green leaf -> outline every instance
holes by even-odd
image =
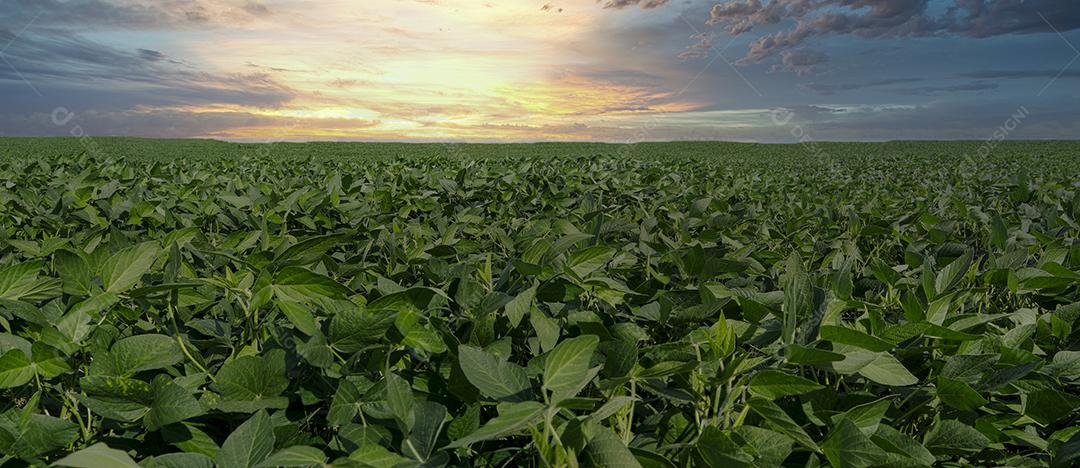
[[[25,459],[35,458],[58,450],[74,442],[79,437],[79,429],[77,425],[70,421],[46,415],[29,413],[35,405],[29,405],[21,411],[8,411],[0,415],[0,453],[8,454]]]
[[[24,385],[29,382],[34,378],[35,372],[30,360],[23,351],[16,349],[12,349],[0,356],[0,388],[11,388]]]
[[[962,411],[973,411],[985,405],[989,402],[966,383],[942,376],[938,378],[936,393],[939,399],[944,403],[952,407]]]
[[[443,295],[442,291],[424,287],[415,287],[383,296],[367,305],[367,309],[372,311],[383,310],[391,310],[402,313],[410,313],[418,315],[423,315],[427,307],[436,295]]]
[[[797,324],[811,315],[813,310],[813,292],[809,277],[805,271],[800,258],[797,252],[793,252],[787,259],[781,281],[784,299],[783,304],[783,317],[781,333],[781,337],[783,345],[790,345],[795,343],[795,333]]]
[[[309,336],[314,336],[321,333],[315,318],[310,309],[302,303],[287,301],[278,301],[277,306],[293,325],[298,330]]]
[[[587,455],[594,466],[605,468],[628,468],[641,467],[641,465],[619,437],[608,428],[600,425],[592,425],[589,430],[591,436],[586,446]]]
[[[275,438],[270,416],[261,409],[229,435],[214,458],[216,464],[221,467],[250,468],[257,466],[270,455],[274,448]]]
[[[54,465],[61,466],[81,468],[137,468],[141,467],[125,452],[120,450],[109,448],[105,443],[98,443],[89,447],[73,453],[55,462]]]
[[[95,361],[91,367],[91,372],[123,377],[130,377],[139,372],[167,367],[183,361],[184,357],[176,339],[167,336],[158,334],[145,334],[125,338],[115,343],[110,349],[107,356]]]
[[[165,426],[199,416],[203,413],[202,407],[187,388],[172,382],[168,382],[161,385],[154,393],[154,398],[149,411],[144,419],[144,425],[148,431],[155,431]]]
[[[950,291],[957,286],[971,266],[973,261],[972,251],[968,250],[963,254],[937,273],[934,284],[936,293],[940,295]]]
[[[607,246],[594,246],[581,251],[576,252],[568,258],[566,264],[579,278],[583,278],[603,267],[612,260],[617,250]]]
[[[778,399],[786,396],[799,395],[819,390],[826,387],[804,378],[778,371],[770,370],[756,372],[751,378],[748,387],[749,392],[753,395],[772,400]]]
[[[431,455],[446,419],[447,412],[445,407],[437,403],[429,401],[417,401],[414,407],[414,419],[407,442],[403,444],[401,452],[421,461],[427,461]]]
[[[531,310],[537,290],[536,284],[521,292],[503,307],[512,327],[516,328],[520,323],[526,314]]]
[[[413,423],[413,403],[414,403],[411,386],[408,381],[393,373],[388,373],[385,378],[386,398],[386,402],[392,414],[402,427],[403,432],[409,432]]]
[[[264,409],[288,407],[288,399],[279,395],[288,387],[289,381],[285,374],[285,354],[280,350],[273,350],[261,356],[244,356],[225,363],[218,372],[214,386],[220,393],[222,400],[216,405],[220,411],[252,413]]]
[[[206,455],[199,453],[168,453],[170,454],[161,455],[141,462],[142,468],[214,468],[213,460]]]
[[[386,468],[408,468],[416,466],[416,463],[379,445],[372,443],[363,446],[350,454],[349,459],[359,462],[363,467]]]
[[[975,429],[959,421],[952,419],[946,419],[936,423],[924,437],[924,444],[929,451],[937,455],[950,454],[968,454],[981,451],[989,445],[990,440]]]
[[[756,454],[755,459],[755,466],[770,467],[780,466],[787,458],[791,454],[794,442],[790,437],[774,431],[744,424],[736,429],[736,434],[742,438],[753,450]]]
[[[71,371],[71,368],[63,356],[61,356],[58,350],[40,341],[35,341],[32,346],[32,360],[37,373],[46,379],[50,379]]]
[[[829,351],[815,348],[811,348],[798,345],[790,345],[784,348],[784,354],[786,361],[795,364],[807,365],[824,364],[843,360],[845,355]]]
[[[544,371],[544,388],[552,392],[552,402],[556,403],[563,399],[573,397],[595,376],[595,372],[590,373],[590,361],[599,343],[599,338],[594,335],[585,335],[566,340],[558,344],[546,357]]]
[[[76,253],[68,250],[59,250],[54,253],[54,267],[62,282],[64,292],[76,296],[89,296],[91,293],[91,286],[94,275],[88,263],[83,257]]]
[[[534,422],[540,419],[545,408],[540,402],[527,401],[518,403],[505,403],[499,405],[499,415],[489,421],[476,431],[449,444],[446,449],[461,447],[482,441],[500,438],[520,432]]]
[[[102,280],[107,293],[121,293],[135,286],[140,280],[151,268],[162,250],[156,241],[149,241],[126,248],[113,255],[102,264],[101,271]]]
[[[351,290],[326,276],[320,275],[299,267],[286,267],[279,272],[275,280],[273,287],[276,296],[283,301],[301,302],[318,301],[325,299],[344,299],[353,294]]]
[[[469,382],[479,390],[484,395],[498,401],[519,402],[531,399],[531,385],[524,369],[512,363],[506,362],[493,355],[479,349],[462,344],[458,349],[459,364]]]
[[[771,401],[761,398],[752,398],[748,403],[751,409],[765,420],[776,430],[792,438],[799,444],[816,452],[821,452],[820,448],[806,432],[781,408]]]
[[[877,432],[871,437],[875,444],[882,448],[891,454],[895,454],[911,460],[912,463],[924,466],[931,466],[936,462],[936,458],[924,446],[908,436],[887,425],[882,424],[878,426]]]
[[[340,351],[348,353],[358,352],[364,349],[370,344],[377,343],[383,339],[390,328],[394,326],[397,312],[390,310],[372,311],[362,310],[357,307],[348,307],[338,311],[331,320],[329,328],[329,336],[331,345]]]
[[[1042,425],[1049,425],[1070,416],[1080,405],[1080,397],[1072,394],[1051,389],[1042,389],[1027,394],[1023,399],[1023,414],[1031,418]]]
[[[56,326],[57,330],[75,344],[80,344],[96,329],[95,318],[118,302],[120,298],[118,293],[112,292],[94,296],[74,305],[60,320]]]
[[[274,453],[257,465],[255,465],[261,468],[284,467],[301,467],[318,466],[324,463],[327,458],[324,452],[316,448],[308,446],[297,445],[280,450]]]
[[[704,429],[697,442],[697,451],[705,466],[712,468],[751,468],[754,457],[732,440],[729,434],[714,426],[709,426]]]
[[[41,260],[9,266],[0,270],[0,299],[14,300],[18,300],[30,293],[35,287],[39,275],[44,264]]]
[[[820,334],[822,339],[832,342],[854,346],[871,351],[882,352],[891,350],[895,345],[881,339],[857,330],[841,326],[827,325],[820,326]]]
[[[1077,432],[1067,441],[1060,445],[1054,454],[1050,468],[1063,468],[1068,466],[1075,461],[1080,459],[1080,432]]]
[[[893,356],[885,353],[882,353],[858,371],[859,374],[874,382],[891,386],[904,386],[913,385],[919,382],[917,378],[912,374]]]
[[[872,466],[885,460],[885,452],[880,448],[852,422],[846,419],[840,419],[822,445],[822,450],[832,466],[839,468],[860,468]]]

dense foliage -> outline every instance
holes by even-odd
[[[300,466],[791,466],[898,467],[940,465],[1070,466],[1080,460],[1080,242],[1080,143],[1003,143],[983,157],[978,143],[827,144],[810,153],[804,147],[709,143],[613,145],[242,145],[205,141],[7,140],[0,140],[0,446],[8,465],[211,467]]]

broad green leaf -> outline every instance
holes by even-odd
[[[320,334],[319,328],[314,316],[309,308],[305,305],[301,303],[288,301],[280,301],[276,304],[282,312],[296,328],[298,330],[309,336]]]
[[[44,265],[43,261],[36,261],[9,266],[4,268],[0,268],[0,299],[18,300],[29,294],[34,288],[38,277]]]
[[[81,468],[139,468],[139,465],[125,452],[120,450],[109,448],[105,443],[98,443],[91,446],[68,455],[54,463],[54,465],[61,466]]]
[[[590,373],[590,361],[599,343],[599,338],[594,335],[585,335],[566,340],[558,344],[555,349],[548,353],[544,362],[544,388],[552,393],[552,401],[557,402],[563,399],[575,396],[591,379],[596,373]]]
[[[989,445],[990,440],[975,429],[957,420],[951,419],[945,419],[934,425],[924,437],[924,444],[929,451],[935,454],[973,453],[981,451]]]
[[[13,455],[19,458],[30,459],[51,453],[67,446],[75,441],[79,435],[79,429],[77,425],[70,421],[46,415],[31,413],[25,407],[22,412],[16,411],[8,411],[0,415],[0,453]],[[34,407],[29,405],[26,407],[31,409]]]
[[[839,468],[859,468],[873,466],[885,460],[885,451],[874,444],[872,440],[850,421],[846,419],[841,419],[830,432],[829,436],[822,444],[822,450],[832,466]]]
[[[771,401],[761,398],[753,398],[748,403],[751,409],[765,420],[777,431],[786,435],[794,440],[801,445],[816,452],[821,452],[820,448],[808,434],[786,413],[777,405]]]
[[[714,426],[709,426],[704,429],[697,442],[697,451],[705,466],[713,468],[741,467],[748,468],[752,467],[753,456],[733,441],[729,434]]]
[[[476,431],[449,444],[446,449],[466,446],[477,442],[499,438],[519,432],[540,419],[544,410],[544,406],[537,402],[528,401],[517,403],[504,403],[499,405],[499,415],[490,420]]]
[[[751,395],[773,400],[787,396],[798,395],[815,391],[825,388],[824,386],[804,378],[773,370],[756,372],[750,379],[748,389]]]
[[[385,378],[386,402],[392,414],[402,427],[402,431],[407,433],[410,430],[413,423],[413,407],[414,401],[411,387],[408,381],[393,373],[388,373]]]
[[[964,275],[971,267],[973,260],[972,252],[969,250],[938,272],[935,281],[935,290],[938,295],[951,291],[962,280]]]
[[[613,248],[606,246],[594,246],[570,255],[566,264],[579,278],[583,278],[603,267],[612,260],[616,252]]]
[[[961,411],[973,411],[987,404],[989,402],[966,383],[942,376],[938,378],[936,393],[939,399],[946,404]]]
[[[359,352],[372,344],[381,341],[386,335],[388,330],[393,327],[398,314],[391,310],[371,311],[349,306],[340,310],[332,317],[329,328],[330,343],[335,349],[347,353]]]
[[[22,386],[34,379],[35,371],[30,360],[23,351],[16,349],[12,349],[0,356],[0,388],[10,388]]]
[[[896,358],[891,355],[886,353],[882,353],[862,368],[858,370],[859,374],[874,382],[891,386],[903,386],[914,385],[920,381],[904,367]]]
[[[1023,414],[1043,425],[1049,425],[1068,417],[1080,407],[1080,397],[1073,394],[1052,389],[1041,389],[1025,395],[1023,399]]]
[[[62,282],[64,292],[70,294],[78,296],[89,296],[91,293],[91,287],[92,281],[95,276],[86,260],[77,253],[67,250],[59,250],[54,253],[54,267]]]
[[[145,334],[125,338],[116,342],[110,349],[107,355],[94,362],[91,367],[91,371],[98,374],[104,374],[122,377],[130,377],[139,372],[167,367],[183,361],[184,356],[176,340],[168,336],[157,334]]]
[[[141,463],[142,468],[214,468],[213,460],[209,456],[199,453],[168,453],[170,454],[160,455],[148,460],[143,460]]]
[[[316,448],[308,446],[297,445],[280,450],[274,453],[255,466],[263,468],[284,467],[302,467],[319,466],[325,462],[327,458],[324,452]]]
[[[520,323],[527,313],[531,310],[538,286],[534,285],[521,292],[505,305],[504,309],[512,327],[516,328]]]
[[[270,455],[274,448],[275,436],[270,416],[264,411],[260,410],[230,434],[222,445],[214,459],[217,465],[223,467],[250,468],[257,466]]]
[[[173,382],[169,382],[165,379],[166,383],[161,383],[154,393],[154,398],[149,411],[144,419],[144,425],[148,431],[155,431],[167,425],[176,423],[199,416],[204,413],[202,407],[192,394],[187,389]]]
[[[434,297],[438,295],[442,296],[443,292],[430,288],[420,287],[416,287],[386,295],[368,304],[367,309],[372,311],[383,310],[392,310],[398,312],[404,312],[422,315],[427,307],[432,301]]]
[[[219,391],[222,399],[216,406],[222,411],[251,413],[264,409],[288,407],[288,398],[280,396],[290,383],[285,374],[285,354],[278,349],[266,353],[262,356],[244,356],[225,363],[218,372],[213,387]]]
[[[621,439],[607,427],[595,425],[589,430],[590,436],[586,448],[589,459],[593,466],[611,468],[627,468],[642,467]]]
[[[278,273],[273,285],[276,296],[283,301],[303,302],[318,301],[325,299],[345,299],[353,293],[349,289],[330,278],[299,267],[286,267]]]
[[[908,436],[887,425],[878,425],[877,431],[871,438],[876,444],[891,454],[897,454],[909,459],[914,463],[924,466],[931,466],[936,462],[936,458],[924,446]]]
[[[820,334],[822,339],[836,343],[849,345],[876,352],[882,352],[891,350],[894,346],[893,344],[868,334],[847,327],[828,325],[824,325],[820,327]]]
[[[121,293],[135,286],[140,280],[151,268],[162,250],[156,241],[150,241],[129,247],[118,252],[111,256],[101,267],[101,275],[106,293]]]
[[[497,401],[518,402],[529,400],[531,396],[531,385],[524,369],[512,363],[503,361],[497,357],[479,349],[462,344],[458,349],[459,364],[469,382],[479,390],[484,395]]]

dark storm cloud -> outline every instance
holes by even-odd
[[[1080,28],[1080,2],[1055,0],[949,0],[933,6],[929,0],[732,0],[714,5],[710,13],[709,24],[718,25],[731,34],[737,35],[749,32],[756,28],[794,23],[793,27],[760,37],[751,43],[745,56],[739,60],[740,64],[758,63],[792,49],[800,48],[811,39],[835,36],[852,36],[862,38],[890,38],[944,36],[954,35],[975,38],[981,38],[1011,34],[1026,34],[1054,31],[1042,17],[1047,17],[1058,31],[1067,31]]]

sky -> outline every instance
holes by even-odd
[[[459,142],[728,140],[766,142],[921,139],[1076,139],[1080,131],[1080,2],[1073,0],[579,0],[0,0],[0,136],[110,135],[262,141],[342,140]]]

